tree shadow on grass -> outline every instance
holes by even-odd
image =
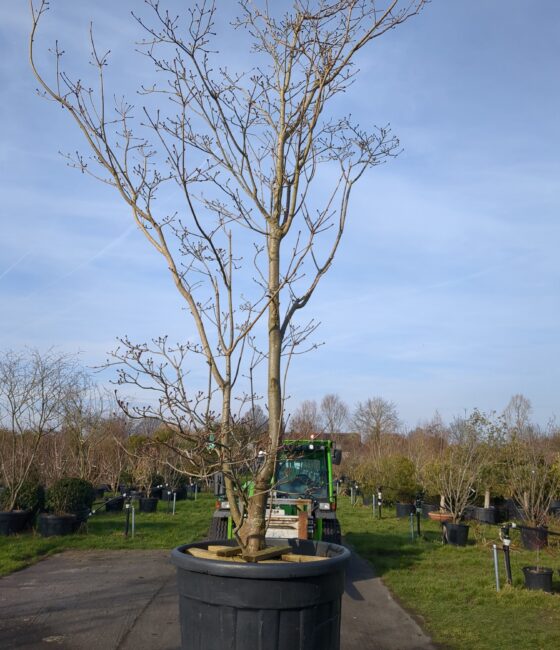
[[[399,569],[408,568],[419,562],[424,555],[433,551],[434,544],[441,543],[441,536],[437,533],[429,531],[413,541],[408,535],[377,532],[366,532],[354,533],[350,532],[345,535],[345,541],[358,555],[372,565],[372,573],[379,578],[392,569]]]

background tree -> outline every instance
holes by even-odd
[[[523,437],[528,434],[531,425],[530,420],[530,416],[532,409],[530,400],[521,394],[514,394],[511,398],[503,413],[503,417],[508,430],[508,434],[510,438]]]
[[[203,458],[211,443],[214,459],[200,471],[222,470],[238,542],[254,551],[264,544],[266,502],[282,435],[286,357],[305,349],[304,343],[317,325],[312,321],[298,323],[296,316],[306,305],[332,263],[344,231],[352,188],[366,170],[397,154],[400,145],[387,126],[366,131],[346,117],[338,117],[327,110],[355,79],[354,58],[365,46],[419,12],[426,0],[294,0],[289,9],[282,3],[239,1],[238,34],[251,44],[252,67],[249,72],[227,69],[215,50],[215,3],[201,2],[179,17],[166,12],[158,0],[146,0],[152,17],[134,16],[146,36],[139,47],[155,68],[156,82],[142,86],[143,106],[139,109],[120,97],[112,106],[106,80],[108,57],[91,42],[91,63],[96,79],[74,78],[64,67],[62,47],[54,45],[52,68],[40,72],[35,47],[38,25],[49,3],[32,0],[31,65],[45,96],[61,105],[82,133],[90,153],[70,157],[71,164],[113,186],[131,210],[135,223],[164,261],[196,327],[199,340],[170,345],[164,336],[148,344],[136,344],[123,337],[114,359],[120,366],[119,382],[150,389],[159,395],[158,406],[134,407],[122,402],[125,411],[135,417],[157,417],[190,442],[189,453]],[[267,445],[250,494],[243,488],[246,478],[239,473],[249,460],[232,438],[233,402],[254,400],[239,379],[250,375],[244,355],[250,347],[266,362]],[[187,377],[199,358],[209,377],[204,386],[194,390]],[[328,192],[312,193],[314,180],[328,177]]]
[[[382,435],[396,433],[400,426],[400,422],[395,404],[380,397],[368,398],[365,402],[358,402],[352,418],[353,427],[362,435],[362,439],[366,442],[369,441],[378,447],[380,443]]]
[[[321,417],[323,424],[323,428],[326,433],[339,433],[344,431],[349,421],[349,410],[347,404],[336,394],[332,393],[324,396],[321,401],[320,408]]]
[[[0,429],[2,433],[2,441],[0,445],[0,469],[2,481],[6,487],[8,496],[4,507],[9,511],[16,506],[20,490],[32,471],[37,460],[42,440],[47,436],[61,429],[71,398],[75,395],[82,371],[71,356],[51,350],[41,354],[37,349],[24,352],[7,351],[0,359]]]
[[[319,409],[315,400],[305,400],[298,407],[290,419],[290,430],[293,437],[304,439],[308,438],[312,435],[316,435],[321,433],[323,429]]]

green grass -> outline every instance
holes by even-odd
[[[86,531],[67,536],[43,538],[37,532],[28,532],[18,535],[7,537],[0,536],[0,576],[23,568],[49,555],[72,549],[92,550],[113,549],[170,549],[178,545],[204,538],[207,534],[215,498],[211,495],[202,493],[196,501],[177,501],[175,516],[166,512],[167,502],[158,503],[159,512],[151,514],[135,512],[135,538],[124,536],[125,513],[107,513],[100,511],[89,518]]]
[[[453,650],[496,650],[518,648],[525,650],[558,647],[560,631],[560,584],[557,579],[560,560],[558,542],[541,552],[541,565],[554,568],[556,573],[553,586],[556,594],[525,590],[521,567],[536,564],[536,553],[520,550],[519,533],[512,533],[512,557],[513,587],[505,586],[505,570],[501,551],[499,555],[502,590],[496,593],[493,564],[492,543],[499,543],[498,527],[471,523],[468,546],[464,548],[441,545],[440,524],[421,519],[423,538],[411,541],[409,521],[397,519],[393,510],[385,510],[383,520],[373,519],[371,508],[351,506],[348,499],[340,499],[338,512],[346,539],[362,557],[370,561],[375,570],[399,601],[420,620],[422,626],[435,641]]]

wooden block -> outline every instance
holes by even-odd
[[[217,545],[208,545],[208,551],[215,554],[220,557],[230,557],[242,554],[242,548],[238,546],[232,547],[233,546]]]
[[[288,562],[302,563],[307,562],[321,561],[328,558],[321,556],[313,556],[296,554],[292,553],[284,554],[281,557],[282,560]]]
[[[307,512],[303,511],[298,511],[298,538],[303,539],[308,539],[308,516]]]
[[[274,547],[269,547],[259,551],[252,553],[247,552],[243,554],[243,558],[247,561],[252,562],[257,562],[263,560],[268,560],[278,558],[280,558],[282,554],[288,553],[292,550],[290,546],[278,546]]]
[[[206,549],[198,548],[189,548],[186,552],[194,557],[204,559],[208,559],[216,561],[244,562],[244,559],[240,556],[218,556],[217,554]]]

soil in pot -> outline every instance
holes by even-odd
[[[537,550],[542,548],[548,544],[548,530],[546,527],[532,528],[527,528],[521,527],[521,539],[523,547],[528,550]]]
[[[0,535],[4,536],[12,534],[16,534],[22,532],[26,527],[30,520],[32,515],[31,511],[25,510],[14,510],[12,511],[4,511],[0,512]]]
[[[309,650],[340,650],[340,612],[341,598],[344,588],[344,570],[351,553],[342,546],[308,540],[275,540],[269,542],[275,545],[290,545],[289,555],[304,555],[307,561],[297,562],[285,561],[246,563],[190,555],[192,548],[207,554],[208,542],[182,546],[173,550],[171,559],[178,571],[182,648],[190,650],[244,650],[267,647],[283,650],[302,648]],[[235,546],[234,542],[219,542],[223,546]]]
[[[459,546],[466,546],[468,540],[469,526],[462,524],[456,524],[449,522],[443,522],[444,530],[444,537],[448,544]]]
[[[157,511],[158,499],[154,498],[143,497],[139,499],[139,511],[145,513],[152,513]]]
[[[410,503],[402,503],[396,502],[396,516],[399,518],[409,518],[410,514],[415,512],[415,506]]]
[[[57,515],[53,514],[41,514],[38,518],[38,526],[40,534],[44,537],[67,535],[75,532],[77,520],[76,515],[70,514]]]
[[[533,590],[542,590],[548,592],[552,592],[552,578],[553,570],[552,568],[531,566],[527,566],[522,568],[524,575],[526,588]]]

